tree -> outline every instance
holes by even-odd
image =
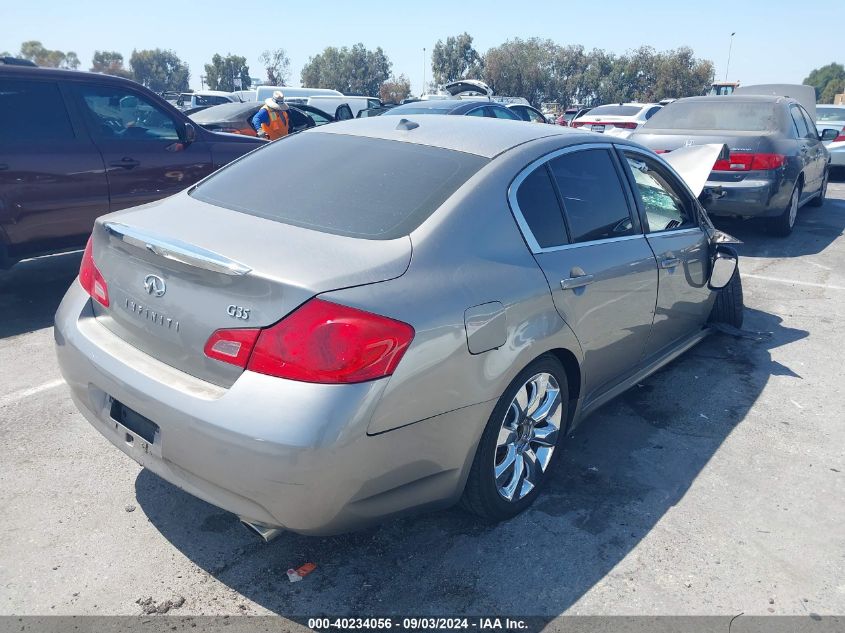
[[[246,57],[229,54],[225,57],[215,53],[210,64],[205,64],[206,82],[210,90],[220,90],[230,92],[235,90],[248,89],[252,83],[249,74],[249,68],[246,64]]]
[[[693,50],[685,46],[675,50],[671,50],[658,54],[656,61],[656,76],[653,91],[650,95],[649,101],[657,101],[668,98],[674,98],[703,95],[707,92],[713,81],[715,72],[712,61],[695,58]]]
[[[445,43],[439,39],[432,50],[431,64],[435,83],[442,85],[462,79],[481,77],[482,59],[472,45],[474,38],[465,32],[457,36],[448,36]]]
[[[40,41],[27,41],[22,43],[18,57],[25,59],[30,60],[40,66],[59,68],[77,69],[80,64],[78,57],[75,52],[69,51],[66,53],[62,51],[46,49]]]
[[[93,72],[97,72],[105,74],[128,78],[132,78],[132,73],[124,68],[124,59],[121,53],[114,51],[102,51],[96,50],[92,58],[92,65],[90,69]]]
[[[845,66],[837,63],[832,63],[827,65],[813,70],[808,77],[804,79],[803,84],[813,86],[816,93],[816,99],[823,102],[822,97],[829,83],[836,81],[845,81]]]
[[[550,40],[533,37],[526,40],[515,38],[487,51],[484,57],[482,78],[496,94],[511,96],[522,96],[535,106],[545,101],[556,101],[560,91],[555,80],[555,58],[560,48]]]
[[[343,47],[339,49],[335,47],[327,47],[322,53],[310,58],[303,68],[301,74],[302,85],[314,88],[328,88],[337,90],[345,94],[373,96],[379,94],[380,86],[390,77],[391,63],[380,47],[372,51],[367,49],[361,42],[351,48]]]
[[[152,50],[133,50],[129,63],[133,75],[135,80],[156,92],[171,91],[183,92],[188,90],[188,84],[190,75],[188,66],[172,51],[159,49]]]
[[[410,80],[404,74],[400,74],[398,77],[393,76],[381,85],[379,91],[379,96],[382,102],[387,103],[394,103],[398,104],[410,96],[411,90]]]
[[[268,81],[270,85],[285,86],[289,80],[290,72],[290,61],[284,48],[280,48],[272,51],[268,50],[263,51],[259,58],[266,71]]]
[[[819,103],[826,104],[832,104],[834,101],[837,94],[845,93],[845,80],[841,79],[835,79],[829,82],[828,82],[819,100]]]

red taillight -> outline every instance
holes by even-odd
[[[90,296],[107,308],[109,305],[109,298],[107,285],[102,275],[94,262],[93,255],[92,238],[89,238],[82,259],[79,274],[79,279],[80,283]]]
[[[298,381],[321,383],[356,383],[392,375],[414,336],[414,330],[410,325],[382,316],[319,299],[311,299],[274,326],[260,330],[217,330],[205,345],[206,356],[240,366],[255,372]]]
[[[657,154],[662,154],[669,153],[670,150],[661,149],[652,150]]]
[[[725,160],[717,160],[713,169],[715,171],[735,171],[768,170],[777,169],[783,166],[786,161],[785,155],[760,153],[755,154],[747,153],[731,153],[729,159]]]
[[[841,142],[845,141],[845,127],[843,127],[839,134],[834,140],[834,142]]]
[[[245,369],[252,350],[260,331],[259,329],[229,329],[215,331],[205,345],[204,352],[210,358],[235,365]]]
[[[570,124],[571,127],[581,127],[587,123],[583,121],[572,121]]]
[[[637,123],[633,122],[616,122],[611,124],[618,128],[631,129],[636,129],[637,127]]]

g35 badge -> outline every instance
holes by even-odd
[[[229,316],[237,319],[248,320],[249,318],[251,308],[246,308],[241,306],[237,306],[233,304],[227,307],[227,313]]]

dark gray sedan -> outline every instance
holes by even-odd
[[[768,218],[775,233],[785,236],[792,232],[799,207],[805,204],[822,206],[826,192],[830,157],[822,142],[833,139],[827,131],[820,136],[811,117],[797,100],[785,97],[740,95],[735,96],[695,97],[677,100],[656,114],[631,138],[659,153],[669,152],[678,148],[711,143],[727,144],[730,150],[730,158],[716,161],[706,187],[716,193],[706,203],[707,211],[714,216],[759,217]]]

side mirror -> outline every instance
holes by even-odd
[[[193,143],[196,139],[197,135],[195,127],[190,123],[184,123],[184,141],[185,145]]]
[[[713,290],[719,290],[727,286],[737,269],[738,263],[738,256],[735,250],[726,246],[720,245],[716,247],[715,252],[711,261],[711,269],[708,287]]]
[[[840,132],[834,129],[830,128],[825,128],[822,132],[819,138],[822,142],[833,141],[839,136]]]

